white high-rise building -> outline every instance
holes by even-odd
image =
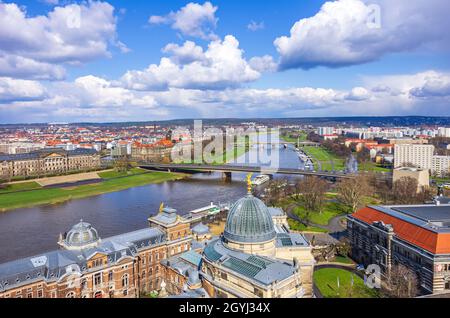
[[[334,134],[334,127],[318,127],[317,132],[319,133],[317,134],[323,136],[326,135],[330,135]]]
[[[394,168],[397,168],[411,165],[417,168],[423,169],[427,169],[432,170],[433,166],[434,145],[430,145],[426,144],[425,145],[417,144],[396,144],[394,150]]]
[[[450,156],[433,156],[432,170],[432,174],[437,176],[444,177],[448,176],[450,171]]]
[[[443,137],[450,137],[450,128],[446,127],[439,127],[438,130],[438,136]]]

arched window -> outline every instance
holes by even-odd
[[[75,298],[75,292],[72,291],[66,294],[66,298]]]
[[[122,287],[127,287],[129,282],[129,276],[130,275],[126,274],[122,276]]]

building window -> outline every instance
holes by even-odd
[[[257,288],[254,288],[254,294],[259,297],[262,298],[263,296],[263,291]]]
[[[81,289],[83,290],[87,288],[87,280],[86,279],[82,279],[81,284]]]
[[[98,273],[94,275],[94,286],[100,285],[102,282],[102,274],[100,273]]]
[[[128,295],[128,291],[126,289],[123,291],[123,295],[126,296]]]
[[[109,271],[108,278],[109,281],[112,281],[113,279],[113,271]]]
[[[72,291],[66,294],[66,298],[75,298],[75,292]]]
[[[122,287],[128,287],[129,280],[129,276],[130,275],[126,274],[122,276]]]

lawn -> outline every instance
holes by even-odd
[[[306,232],[329,233],[328,232],[326,229],[324,229],[318,227],[310,226],[306,226],[302,223],[292,219],[288,219],[288,223],[291,230],[295,231]]]
[[[44,204],[55,204],[69,200],[93,196],[105,193],[118,191],[137,186],[142,186],[147,184],[156,183],[184,178],[185,174],[161,172],[150,172],[146,173],[137,174],[122,178],[114,179],[108,179],[99,183],[68,188],[42,189],[37,189],[32,191],[11,193],[0,195],[0,211],[4,211],[18,208],[27,207]]]
[[[358,170],[361,171],[381,172],[392,172],[392,169],[387,168],[380,166],[374,162],[370,161],[367,162],[358,164]]]
[[[321,147],[306,146],[302,148],[307,154],[313,157],[314,161],[314,166],[317,171],[319,168],[319,163],[322,170],[332,171],[334,167],[334,171],[345,170],[345,159],[340,158],[332,153]]]
[[[110,179],[114,178],[123,177],[141,174],[146,173],[148,173],[148,170],[146,170],[138,168],[133,168],[127,171],[117,172],[119,171],[114,170],[98,173],[99,177],[103,179]]]
[[[208,155],[203,154],[203,163],[214,165],[221,165],[225,163],[233,162],[238,158],[243,155],[248,151],[252,144],[250,137],[246,136],[241,136],[237,138],[237,143],[227,147],[227,149],[217,151],[217,153],[206,154]],[[175,163],[180,163],[189,164],[196,163],[192,158],[188,158],[189,159],[184,161],[182,160]]]
[[[301,134],[300,132],[299,138],[294,138],[286,135],[280,135],[280,137],[283,141],[287,142],[296,143],[299,141],[302,142],[307,140],[307,134],[303,132]]]
[[[37,189],[41,188],[41,187],[38,183],[34,182],[24,182],[22,183],[8,184],[1,188],[0,189],[0,194],[3,193],[15,192],[20,191],[30,190]]]
[[[344,264],[354,264],[354,263],[349,257],[343,256],[337,255],[339,256],[337,256],[331,261]]]
[[[324,298],[378,298],[378,292],[365,286],[363,279],[347,270],[332,268],[322,268],[314,272],[314,282]],[[352,275],[353,277],[353,286],[352,283]],[[338,285],[338,280],[339,282],[339,288]]]
[[[345,211],[339,203],[335,202],[325,202],[322,213],[316,212],[311,212],[310,215],[309,222],[320,225],[328,225],[329,221],[333,218],[340,215],[345,214]],[[301,218],[304,219],[306,218],[306,209],[302,206],[298,206],[294,208],[293,212]]]

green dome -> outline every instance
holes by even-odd
[[[224,233],[224,238],[230,241],[241,243],[260,243],[269,241],[275,238],[276,234],[271,216],[267,207],[261,200],[260,200],[250,194],[245,197],[238,200],[231,208],[228,215]]]

